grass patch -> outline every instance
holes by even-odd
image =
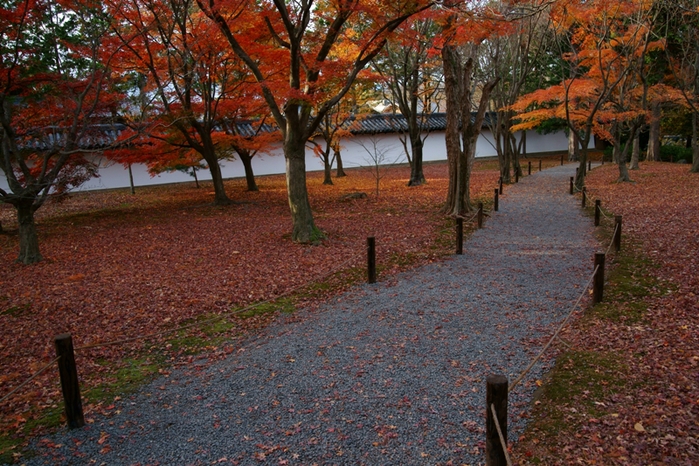
[[[648,307],[647,300],[661,294],[661,283],[654,272],[660,267],[638,251],[624,252],[623,250],[613,256],[613,263],[608,269],[603,301],[589,310],[588,315],[595,318],[604,319],[615,321],[637,322],[643,319]],[[667,289],[667,285],[663,284],[663,289]]]
[[[624,388],[624,375],[628,370],[621,357],[611,352],[602,353],[587,351],[569,351],[560,355],[554,368],[548,375],[545,383],[535,395],[535,399],[541,402],[534,410],[534,416],[537,420],[534,426],[546,435],[555,436],[561,431],[571,431],[571,422],[582,421],[585,415],[595,417],[601,414],[593,401],[602,399],[609,394],[617,392]],[[571,419],[571,411],[562,409],[571,403],[575,403],[577,419]]]
[[[85,391],[83,395],[85,402],[96,404],[103,402],[112,401],[115,396],[121,396],[135,392],[138,388],[154,379],[157,375],[160,368],[165,364],[159,357],[154,358],[150,357],[135,357],[137,358],[126,359],[123,363],[107,381],[91,388]]]
[[[38,428],[52,428],[59,427],[63,421],[64,409],[62,405],[44,410],[40,418],[30,419],[18,426],[16,431],[11,434],[7,432],[0,433],[0,463],[5,464],[12,464],[19,458],[27,459],[34,455],[32,451],[26,448],[26,439]]]
[[[276,312],[278,311],[284,313],[293,313],[296,309],[296,308],[291,298],[279,298],[281,299],[266,303],[262,303],[246,311],[236,314],[239,317],[245,319],[256,316]]]
[[[0,312],[0,315],[6,315],[12,317],[17,317],[27,311],[31,308],[31,304],[27,303],[22,305],[12,306]]]

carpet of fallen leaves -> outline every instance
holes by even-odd
[[[567,400],[556,408],[563,411],[567,425],[555,435],[547,437],[534,427],[513,447],[516,464],[547,464],[648,465],[652,464],[699,465],[699,174],[690,174],[687,164],[641,163],[640,171],[631,171],[632,183],[617,183],[618,169],[611,164],[593,170],[585,183],[590,194],[601,201],[603,207],[614,214],[623,216],[623,248],[650,259],[657,267],[649,267],[641,273],[654,275],[659,288],[643,299],[648,306],[640,319],[593,318],[592,322],[584,319],[564,336],[574,350],[603,354],[614,354],[627,367],[619,376],[623,388],[606,390],[604,398],[594,400],[594,416],[585,413],[579,408],[592,400],[585,399],[593,388],[581,391],[580,397]],[[619,300],[612,305],[622,308],[628,304]]]
[[[247,192],[243,180],[228,180],[225,187],[234,204],[226,207],[212,207],[213,189],[205,184],[198,190],[192,184],[138,188],[136,196],[122,190],[74,194],[46,205],[36,213],[43,261],[30,267],[14,263],[18,250],[17,226],[10,206],[0,206],[0,220],[5,231],[0,237],[0,326],[4,331],[0,346],[0,398],[54,358],[53,338],[58,334],[72,333],[75,348],[176,329],[194,319],[219,314],[253,303],[267,300],[306,284],[326,281],[331,274],[335,281],[331,292],[342,290],[343,276],[354,271],[355,282],[364,278],[366,236],[376,236],[379,277],[434,260],[453,251],[452,233],[442,231],[454,223],[438,213],[448,186],[446,163],[425,165],[426,186],[407,188],[408,167],[383,168],[379,196],[375,191],[375,180],[368,170],[354,169],[332,186],[323,186],[321,173],[309,173],[308,186],[316,223],[328,237],[318,245],[300,245],[290,241],[291,224],[283,175],[258,178],[260,192]],[[168,335],[75,351],[83,389],[110,381],[123,360],[152,351],[167,351]],[[0,433],[21,429],[23,424],[60,404],[60,389],[55,368],[51,368],[0,405]],[[498,176],[495,163],[478,164],[472,179],[472,196],[490,198]],[[234,339],[268,322],[268,314],[237,321],[227,337]],[[344,194],[365,192],[368,198],[344,200]],[[307,305],[320,297],[299,297],[294,304]],[[99,411],[101,406],[86,406],[86,412]],[[207,348],[211,354],[222,348]],[[169,354],[171,362],[179,355]]]

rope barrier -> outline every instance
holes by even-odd
[[[619,227],[619,224],[616,224],[615,227],[614,232],[613,232],[611,241],[605,253],[605,256],[608,255],[611,249],[614,244],[614,240]]]
[[[44,372],[59,360],[61,356],[58,356],[51,361],[43,367],[22,383],[10,392],[1,398],[0,399],[0,403],[4,402],[7,399],[15,393],[37,377]]]
[[[294,287],[275,297],[259,302],[252,304],[241,309],[220,314],[216,316],[172,329],[124,339],[108,342],[102,342],[76,347],[74,351],[111,346],[124,343],[162,336],[220,320],[226,317],[240,314],[282,298],[291,294],[307,286],[313,282],[308,282]],[[355,256],[341,264],[336,270],[326,273],[314,281],[322,280],[335,273],[343,269],[358,257]]]
[[[494,405],[491,403],[490,407],[493,418],[505,457],[508,466],[513,466],[508,452],[507,447],[502,431],[501,427],[499,423]]]
[[[581,294],[566,317],[548,342],[540,352],[527,367],[515,380],[509,387],[508,392],[512,392],[515,388],[543,355],[558,336],[560,332],[565,326],[572,315],[582,300],[594,278],[600,266],[596,266]]]

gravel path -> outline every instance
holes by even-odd
[[[504,372],[512,382],[540,349],[578,297],[592,270],[592,256],[598,245],[593,238],[592,220],[582,214],[575,198],[567,194],[569,177],[575,172],[572,164],[535,174],[506,189],[498,211],[465,243],[463,255],[402,274],[377,284],[360,286],[311,314],[304,312],[282,319],[247,342],[225,360],[177,370],[143,388],[139,394],[117,403],[119,414],[98,420],[77,432],[60,432],[50,440],[63,446],[55,448],[36,445],[39,455],[26,464],[257,464],[448,464],[483,464],[485,376]],[[544,368],[540,363],[510,397],[510,441],[516,439],[523,429],[525,411]]]

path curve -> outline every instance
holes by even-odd
[[[511,381],[523,370],[568,312],[592,272],[592,256],[598,245],[593,236],[592,220],[582,214],[577,198],[567,194],[569,177],[575,172],[574,163],[536,173],[505,189],[499,209],[464,245],[464,254],[396,276],[377,284],[360,286],[326,304],[320,311],[281,319],[248,341],[224,361],[174,371],[116,405],[120,414],[97,420],[82,430],[58,433],[51,441],[62,446],[52,449],[36,445],[39,455],[25,464],[144,464],[348,464],[483,464],[485,377],[493,373],[505,373]],[[524,425],[521,416],[547,363],[539,363],[510,398],[510,441],[516,439]]]

